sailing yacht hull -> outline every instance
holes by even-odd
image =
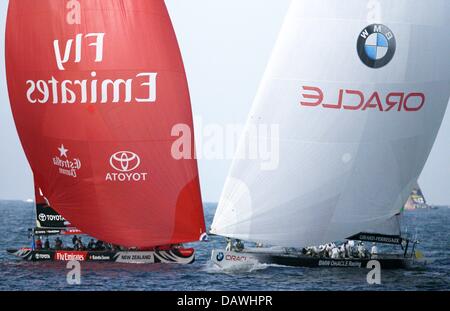
[[[161,263],[168,264],[192,264],[195,260],[195,253],[194,249],[177,249],[154,251],[83,251],[61,250],[34,250],[27,248],[23,248],[21,249],[14,249],[8,250],[8,253],[27,261],[39,262],[46,261],[72,261],[72,260],[85,262],[110,262],[134,264],[157,264]]]
[[[213,250],[211,260],[215,265],[224,270],[234,269],[240,267],[252,267],[259,264],[268,264],[295,267],[322,268],[367,268],[370,260],[377,260],[380,264],[382,269],[404,269],[409,267],[412,263],[414,259],[395,255],[377,256],[377,258],[367,259],[354,258],[340,259],[335,259],[307,256],[295,253],[279,252],[259,250],[255,251],[249,250],[239,252],[219,250]]]

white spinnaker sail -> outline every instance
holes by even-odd
[[[250,114],[238,154],[245,154],[249,140],[273,146],[279,144],[279,166],[272,170],[264,170],[261,161],[235,158],[228,176],[211,229],[212,234],[275,245],[297,247],[342,239],[386,222],[398,213],[410,194],[426,161],[440,126],[449,99],[450,87],[450,39],[448,24],[450,17],[450,2],[446,0],[377,0],[293,0]],[[363,30],[374,24],[391,29],[396,41],[396,50],[391,61],[382,68],[371,68],[363,62],[357,51],[357,42]],[[358,107],[360,100],[364,105],[353,110],[305,106],[299,103],[318,101],[317,89],[323,91],[323,103],[336,106],[340,92],[344,92],[344,105]],[[280,136],[277,140],[260,135],[251,129],[262,124],[278,124]],[[422,103],[416,94],[423,94],[424,100],[422,108],[415,111],[388,107],[396,100],[395,93],[399,102],[408,97],[407,108],[420,108]],[[314,87],[317,92],[305,91],[304,87]]]

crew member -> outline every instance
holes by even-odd
[[[346,256],[347,258],[351,258],[352,256],[352,251],[350,246],[350,242],[348,241],[346,241],[345,246],[345,250]]]
[[[236,240],[236,246],[235,244],[236,251],[240,251],[244,250],[244,245],[241,240]]]
[[[332,243],[328,243],[326,247],[326,249],[327,257],[331,258],[332,256],[332,252],[333,248]]]
[[[49,238],[46,238],[44,244],[44,249],[50,249],[50,243],[48,239]]]
[[[365,258],[366,256],[366,251],[364,247],[364,245],[361,241],[358,245],[357,250],[358,250],[358,254],[359,258]]]
[[[78,239],[77,235],[74,235],[72,239],[73,247],[74,245],[74,248],[77,243]]]
[[[345,242],[345,243],[341,245],[340,249],[341,257],[344,258],[348,258],[349,256],[348,257],[347,246],[347,242]]]
[[[226,251],[232,251],[233,247],[232,239],[228,238],[226,238],[227,245],[226,247]]]
[[[84,250],[85,248],[82,242],[81,236],[80,238],[78,238],[76,243],[75,245],[75,249],[78,250]]]
[[[32,240],[31,249],[34,250],[36,249],[36,242],[34,236],[33,236]]]
[[[63,243],[62,241],[58,236],[55,240],[55,249],[57,250],[61,250],[63,247]]]
[[[334,259],[339,259],[339,249],[337,247],[333,247],[335,248],[332,248],[331,253],[331,258]]]
[[[41,250],[42,248],[42,241],[40,237],[38,237],[36,241],[35,246],[37,250]]]
[[[314,257],[316,254],[320,257],[327,257],[326,246],[326,245],[321,244],[318,248],[314,247],[314,252],[315,250]]]
[[[373,243],[371,250],[371,256],[372,258],[376,258],[378,254],[378,249],[376,245],[376,243]]]
[[[348,251],[347,249],[348,255],[350,258],[353,257],[354,250],[355,244],[356,243],[352,240],[349,240],[347,245],[348,247]]]
[[[95,246],[97,250],[102,250],[104,249],[104,245],[103,241],[99,240],[95,243]]]
[[[90,239],[90,240],[87,247],[89,251],[90,250],[94,250],[95,248],[95,244],[94,239]]]

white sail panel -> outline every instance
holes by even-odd
[[[386,235],[396,236],[400,236],[401,234],[401,224],[402,214],[398,214],[380,223],[375,223],[372,227],[368,228],[362,231],[365,233],[372,233]]]
[[[231,169],[211,229],[212,233],[229,237],[283,246],[298,247],[342,239],[387,221],[399,213],[411,192],[426,161],[438,131],[449,99],[450,89],[450,37],[447,25],[450,15],[450,3],[444,0],[422,1],[399,1],[379,0],[376,14],[371,12],[370,1],[354,0],[298,0],[293,1],[253,106],[238,152],[243,155],[249,141],[261,140],[268,144],[279,144],[279,166],[273,170],[263,170],[259,160],[235,159]],[[357,51],[357,43],[362,31],[374,24],[389,29],[395,37],[397,47],[389,64],[379,68],[372,68],[363,62]],[[262,124],[279,124],[279,140],[260,136],[250,129]]]

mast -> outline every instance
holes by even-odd
[[[187,81],[182,58],[170,18],[163,0],[95,0],[91,1],[11,0],[9,4],[6,37],[6,64],[9,95],[16,126],[25,152],[39,186],[52,208],[86,234],[110,243],[128,247],[149,247],[195,241],[201,237],[205,230],[197,164],[193,151],[194,141],[192,113]]]
[[[449,100],[450,86],[450,36],[435,35],[439,33],[448,34],[449,2],[440,0],[428,1],[377,1],[377,9],[371,8],[366,0],[337,1],[297,0],[292,3],[254,103],[237,154],[245,154],[248,141],[260,141],[266,146],[279,146],[278,167],[265,170],[262,161],[247,159],[235,159],[226,182],[211,229],[211,233],[232,238],[288,247],[300,247],[344,239],[358,232],[377,227],[397,215],[410,194],[423,168],[434,142]],[[272,138],[259,135],[252,130],[258,126],[278,124],[280,137]]]

